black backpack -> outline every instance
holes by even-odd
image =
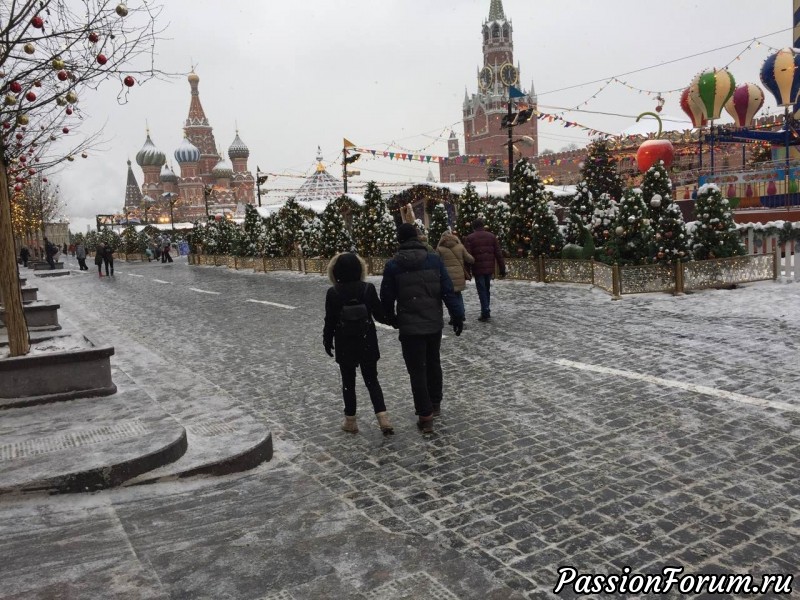
[[[354,339],[364,339],[369,331],[371,320],[369,311],[364,301],[364,296],[366,289],[365,285],[361,290],[359,297],[347,299],[340,295],[343,303],[341,310],[338,324],[336,330],[337,334]]]

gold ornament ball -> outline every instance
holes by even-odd
[[[84,152],[81,154],[82,158],[87,158],[88,156],[89,155],[85,152]]]
[[[65,98],[67,102],[67,103],[74,104],[78,101],[78,97],[77,94],[73,91],[71,90],[66,93]]]
[[[56,99],[56,101],[57,105],[61,106],[65,106],[67,103],[67,102],[63,97],[59,96]]]
[[[67,160],[71,162],[74,161],[74,157],[71,155],[70,155],[66,157]]]
[[[51,63],[51,65],[54,70],[60,70],[64,68],[65,67],[65,63],[61,58],[57,57],[56,56]]]
[[[25,53],[30,55],[34,53],[35,52],[35,48],[34,44],[30,43],[26,43],[23,47],[23,49]]]
[[[128,14],[128,10],[127,6],[123,3],[120,3],[116,8],[116,12],[118,16],[123,17],[127,16]]]
[[[10,106],[16,104],[17,100],[16,96],[10,93],[5,96],[4,100],[4,104],[8,106]]]
[[[557,250],[556,249],[556,246],[552,244],[550,246],[550,250],[553,251]]]
[[[19,114],[16,119],[17,123],[22,126],[24,126],[28,125],[29,121],[29,119],[28,115],[24,114]]]

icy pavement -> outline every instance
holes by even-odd
[[[407,377],[394,331],[379,330],[382,357],[378,370],[397,435],[384,439],[369,412],[365,389],[359,384],[361,434],[340,433],[341,403],[337,368],[320,347],[325,278],[293,273],[252,274],[178,264],[118,264],[116,278],[76,277],[42,281],[42,294],[58,302],[93,341],[115,344],[118,364],[143,367],[126,371],[134,378],[147,374],[149,390],[176,390],[170,367],[188,369],[246,407],[274,432],[275,460],[242,475],[159,484],[86,496],[24,497],[0,502],[0,554],[14,558],[0,565],[1,598],[97,597],[293,599],[316,598],[535,598],[552,596],[559,566],[570,565],[584,573],[659,572],[664,565],[680,565],[688,572],[795,573],[800,565],[800,351],[800,284],[764,283],[682,296],[646,295],[612,301],[606,293],[583,286],[498,282],[492,288],[493,321],[480,324],[474,287],[466,290],[468,322],[463,336],[444,339],[445,402],[433,436],[425,439],[416,430]]]

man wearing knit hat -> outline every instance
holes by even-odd
[[[380,297],[388,319],[398,328],[402,351],[410,379],[419,428],[425,433],[433,433],[432,418],[439,415],[442,398],[442,372],[440,358],[440,348],[444,324],[442,302],[447,306],[456,337],[463,331],[464,311],[455,294],[452,282],[442,261],[436,254],[429,252],[424,244],[419,241],[416,227],[409,223],[402,223],[398,228],[397,234],[399,245],[398,253],[385,265],[380,292]]]

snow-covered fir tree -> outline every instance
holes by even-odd
[[[635,188],[627,191],[620,202],[617,217],[612,225],[609,239],[604,246],[602,255],[606,261],[622,264],[645,264],[652,262],[654,238],[654,232],[650,222],[648,209],[644,202],[641,189]]]
[[[510,208],[508,203],[503,200],[499,200],[496,202],[487,204],[486,211],[486,228],[496,235],[502,249],[507,247],[506,241],[508,233],[510,214]]]
[[[602,194],[595,202],[591,223],[591,229],[595,246],[598,247],[605,245],[611,236],[612,225],[616,219],[619,210],[617,202],[607,194]]]
[[[700,260],[736,256],[745,254],[745,250],[733,219],[728,200],[723,197],[719,187],[715,184],[705,184],[699,188],[695,208],[696,221],[692,235],[692,249],[695,259]]]
[[[457,203],[457,216],[455,226],[455,230],[458,235],[462,239],[473,231],[472,222],[477,218],[485,219],[486,215],[486,201],[479,196],[471,182],[468,182],[459,197]]]
[[[380,190],[373,180],[368,183],[364,196],[365,202],[359,211],[354,221],[354,236],[358,252],[363,256],[369,257],[376,256],[392,256],[396,247],[396,226],[393,217],[389,212]]]
[[[568,214],[566,218],[566,243],[580,244],[581,234],[581,225],[591,227],[592,220],[594,215],[594,202],[593,197],[586,182],[582,181],[577,186],[576,192],[569,204]]]
[[[564,244],[555,213],[554,204],[545,190],[535,166],[524,158],[516,163],[512,174],[513,180],[507,245],[512,256],[521,257],[545,255],[550,256],[557,256]]]
[[[429,242],[431,246],[436,247],[443,233],[449,229],[449,224],[448,215],[445,206],[440,203],[436,203],[432,212],[428,234]]]
[[[262,248],[263,256],[272,258],[281,256],[285,256],[284,249],[286,245],[284,242],[284,225],[276,212],[264,220],[264,225],[265,233],[263,239],[263,244]]]
[[[245,218],[243,228],[243,236],[244,254],[247,256],[263,256],[263,247],[266,231],[263,220],[257,210],[251,204],[245,204]]]
[[[123,231],[121,236],[122,238],[122,250],[128,254],[143,252],[143,248],[139,249],[139,238],[134,226],[129,224]]]
[[[652,225],[655,226],[667,209],[673,202],[673,196],[672,183],[665,167],[663,161],[658,161],[645,172],[642,183],[642,191],[644,200],[648,208]]]
[[[119,251],[122,246],[122,239],[120,235],[110,229],[104,229],[98,233],[97,240],[98,244],[100,242],[104,243],[106,247],[110,247],[115,252]]]
[[[588,153],[581,171],[582,179],[585,183],[593,199],[597,200],[603,194],[607,194],[616,201],[620,200],[623,194],[623,185],[617,171],[617,161],[611,153],[609,140],[602,137],[592,142],[588,147]]]
[[[678,260],[686,261],[692,257],[689,248],[689,237],[680,207],[674,202],[670,202],[661,214],[658,222],[654,224],[655,261],[662,263],[672,263]]]
[[[320,232],[319,253],[322,257],[331,258],[335,255],[340,252],[350,251],[354,249],[354,242],[351,235],[346,226],[344,218],[340,211],[339,204],[335,202],[330,202],[319,217],[320,227]]]
[[[282,253],[286,256],[296,253],[296,244],[302,242],[303,230],[303,223],[314,216],[312,212],[300,206],[294,198],[290,198],[278,212],[277,217],[281,225],[281,233]]]
[[[316,257],[321,256],[321,237],[322,223],[319,217],[315,217],[304,221],[302,227],[302,237],[300,243],[304,257]]]

